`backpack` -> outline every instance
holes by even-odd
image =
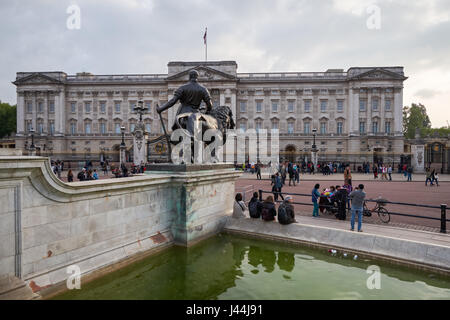
[[[278,209],[278,221],[282,224],[286,224],[288,221],[287,213],[286,208],[284,204],[281,204]]]
[[[271,213],[269,208],[265,206],[263,206],[261,214],[263,220],[268,221],[274,220],[273,215]]]
[[[254,201],[250,201],[249,206],[249,211],[250,217],[255,218],[260,218],[260,215],[258,211],[258,200]]]

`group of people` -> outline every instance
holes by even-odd
[[[98,180],[99,178],[98,174],[96,169],[89,169],[85,167],[83,167],[81,171],[77,173],[77,178],[79,181]],[[70,168],[67,175],[68,182],[73,182],[74,180],[74,175],[72,170]]]
[[[59,160],[55,160],[57,161],[51,161],[51,168],[53,172],[57,175],[60,180],[61,178],[61,174],[64,169],[64,162]]]
[[[280,224],[287,225],[296,222],[292,196],[287,195],[277,209],[275,203],[274,198],[270,195],[263,201],[260,200],[256,191],[247,206],[244,201],[241,193],[236,193],[233,211],[233,218],[247,218],[245,212],[249,211],[249,218],[260,219],[264,221],[273,221],[277,219]]]
[[[430,186],[434,186],[433,182],[437,185],[435,186],[439,186],[439,181],[438,183],[439,178],[435,168],[431,168],[430,167],[426,168],[426,179],[425,183],[426,187],[428,185],[428,181],[430,182]]]

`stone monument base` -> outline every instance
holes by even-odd
[[[174,200],[176,209],[174,220],[171,227],[172,234],[175,244],[183,246],[189,246],[203,239],[221,231],[224,227],[228,219],[232,214],[235,189],[235,181],[242,173],[234,169],[234,165],[230,164],[218,163],[220,164],[203,164],[199,165],[152,164],[148,165],[146,169],[146,174],[153,175],[169,175],[177,194]]]

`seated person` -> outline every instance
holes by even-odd
[[[244,213],[247,209],[246,205],[245,204],[242,200],[242,195],[241,193],[237,193],[235,197],[234,207],[233,209],[233,213],[232,217],[235,218],[244,218],[246,217]]]
[[[260,218],[261,216],[262,207],[262,203],[263,202],[259,201],[258,194],[258,192],[254,192],[252,197],[248,205],[250,217],[253,218]]]
[[[289,195],[285,197],[285,199],[280,205],[278,209],[278,220],[280,224],[284,224],[284,225],[296,222],[295,217],[294,208],[293,203],[292,205],[293,200],[292,196]]]
[[[277,213],[275,207],[273,196],[269,195],[263,203],[262,206],[261,216],[264,221],[271,221],[275,220],[275,217]]]

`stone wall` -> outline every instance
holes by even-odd
[[[226,168],[201,172],[148,174],[127,178],[68,183],[62,182],[51,172],[48,159],[40,157],[0,156],[0,255],[0,277],[15,276],[27,281],[33,292],[68,279],[67,266],[76,265],[86,274],[140,252],[175,243],[185,245],[219,231],[224,226],[226,218],[232,214],[234,183],[239,174],[232,169]]]

